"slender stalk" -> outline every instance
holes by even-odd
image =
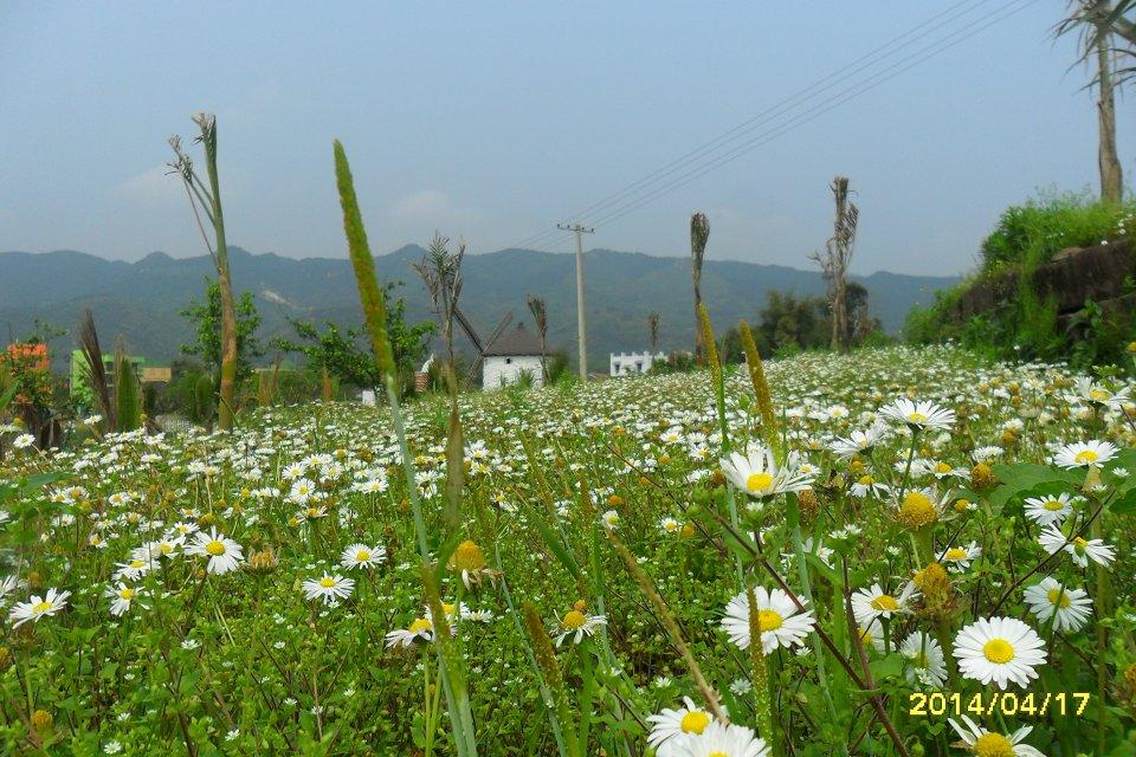
[[[475,731],[464,673],[464,663],[449,634],[430,560],[428,540],[398,397],[396,368],[386,326],[386,315],[384,299],[379,286],[346,155],[341,143],[337,140],[333,143],[337,183],[344,219],[344,227],[365,319],[377,365],[387,391],[393,425],[397,436],[413,514],[418,548],[423,561],[423,581],[427,601],[434,619],[439,675],[443,680],[457,754],[463,756],[477,754]]]
[[[681,655],[696,685],[706,702],[708,707],[717,719],[724,721],[728,720],[719,702],[717,693],[710,687],[702,673],[701,669],[687,645],[677,622],[662,597],[655,588],[651,580],[638,564],[635,558],[614,532],[609,530],[607,534],[616,551],[622,559],[629,573],[654,607],[661,621]]]
[[[772,746],[775,754],[781,754],[780,742],[775,733],[771,707],[768,673],[762,641],[759,612],[753,587],[748,585],[746,590],[749,612],[750,643],[749,648],[756,708],[758,731]]]

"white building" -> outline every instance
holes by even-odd
[[[653,355],[648,351],[643,352],[621,353],[610,353],[610,376],[624,376],[648,373],[656,360],[665,361],[666,357],[665,353],[660,352]]]
[[[541,345],[538,337],[525,329],[523,323],[515,329],[498,337],[486,350],[483,357],[482,374],[482,387],[486,390],[497,389],[516,382],[526,373],[530,375],[534,386],[543,386],[543,373],[541,359]]]

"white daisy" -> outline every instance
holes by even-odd
[[[27,602],[19,602],[14,605],[9,614],[9,620],[13,621],[13,627],[17,627],[28,621],[38,622],[40,618],[54,615],[66,607],[70,591],[59,591],[54,588],[49,588],[44,596],[32,595]]]
[[[306,599],[310,601],[320,599],[326,604],[331,605],[338,604],[339,600],[348,598],[354,589],[355,581],[344,577],[326,574],[320,578],[305,580],[301,585]]]
[[[665,708],[659,713],[651,715],[646,719],[653,725],[648,736],[648,745],[655,748],[657,757],[675,757],[679,752],[678,740],[685,734],[701,735],[714,719],[710,712],[696,706],[692,698],[683,696],[684,706],[677,709]]]
[[[758,611],[758,620],[763,650],[767,655],[780,646],[787,647],[803,644],[803,640],[816,623],[812,610],[801,610],[780,587],[768,592],[764,587],[755,587],[754,594]],[[721,626],[728,634],[731,641],[741,649],[747,649],[751,641],[749,614],[750,610],[747,592],[743,591],[733,598],[726,607]]]
[[[879,423],[870,425],[867,431],[854,431],[848,436],[838,436],[829,446],[837,457],[848,458],[858,455],[866,455],[882,440],[887,432],[887,427]]]
[[[1068,493],[1061,493],[1056,495],[1026,498],[1024,502],[1024,514],[1031,520],[1043,526],[1054,525],[1060,525],[1073,511],[1074,497]]]
[[[133,601],[140,598],[144,594],[144,590],[132,587],[120,582],[117,586],[108,587],[104,593],[105,597],[112,599],[110,613],[116,617],[120,617],[129,611]]]
[[[1083,589],[1065,587],[1053,577],[1047,577],[1025,590],[1025,601],[1042,626],[1046,627],[1052,622],[1054,629],[1060,632],[1077,631],[1084,627],[1091,614],[1092,600]]]
[[[721,470],[736,488],[755,498],[763,498],[786,492],[800,491],[809,487],[812,481],[811,477],[802,473],[798,469],[778,468],[771,450],[761,445],[751,444],[747,449],[745,454],[734,452],[727,458],[720,460]]]
[[[911,602],[920,595],[912,582],[908,582],[903,588],[898,596],[894,596],[884,591],[879,583],[875,583],[868,589],[862,589],[853,594],[851,601],[855,617],[858,623],[865,625],[877,618],[890,619],[893,615],[911,612]]]
[[[851,492],[855,497],[862,498],[870,496],[882,497],[890,492],[890,487],[886,484],[876,481],[871,475],[865,474],[860,477],[851,487]]]
[[[340,557],[340,565],[346,569],[359,568],[372,568],[384,561],[386,557],[386,551],[384,547],[378,545],[374,546],[369,546],[360,543],[356,543],[344,548]]]
[[[416,619],[405,629],[397,629],[386,634],[385,638],[387,649],[398,646],[409,647],[419,640],[430,642],[433,638],[433,623],[427,618],[421,617]]]
[[[573,636],[573,642],[579,644],[585,636],[591,637],[599,627],[606,625],[607,621],[604,615],[587,615],[582,608],[575,607],[564,615],[559,624],[559,634],[556,639],[556,645],[560,646],[567,637]]]
[[[953,652],[963,676],[987,685],[993,681],[1003,691],[1011,681],[1025,689],[1030,680],[1039,677],[1034,668],[1045,663],[1047,654],[1044,642],[1032,628],[1020,620],[1003,617],[979,618],[960,630],[955,639]]]
[[[938,641],[927,633],[920,631],[914,631],[905,638],[900,646],[899,652],[910,661],[905,674],[909,682],[918,682],[925,686],[937,688],[942,686],[948,677],[943,650]]]
[[[1100,539],[1087,540],[1079,536],[1068,538],[1055,526],[1051,525],[1042,530],[1038,538],[1040,544],[1050,555],[1062,550],[1070,554],[1075,564],[1082,568],[1087,568],[1089,559],[1105,567],[1115,559],[1115,549]]]
[[[990,731],[978,725],[966,715],[961,715],[966,727],[960,726],[953,718],[947,718],[950,724],[960,736],[968,751],[981,757],[1045,757],[1043,753],[1031,746],[1020,743],[1032,730],[1032,726],[1023,726],[1009,736]]]
[[[1057,448],[1053,456],[1053,463],[1059,467],[1068,468],[1086,467],[1092,465],[1101,465],[1114,457],[1120,451],[1111,442],[1094,440],[1093,441],[1073,443],[1064,445]]]
[[[770,749],[764,740],[756,736],[752,730],[740,725],[717,722],[712,723],[700,734],[686,734],[680,737],[681,741],[676,754],[686,757],[767,757],[770,753]]]
[[[967,547],[957,546],[946,549],[939,557],[939,562],[944,564],[950,572],[961,572],[966,570],[973,560],[977,559],[982,553],[982,549],[973,539]]]
[[[214,527],[208,535],[203,532],[194,534],[194,541],[185,550],[187,554],[208,557],[207,572],[220,575],[237,569],[243,560],[243,549],[237,542],[220,534]]]
[[[943,408],[929,401],[925,401],[916,403],[906,398],[900,398],[880,410],[881,415],[907,425],[913,431],[929,429],[934,430],[943,430],[948,429],[955,423],[955,413],[951,410]]]

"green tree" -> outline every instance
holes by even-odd
[[[295,319],[289,319],[299,341],[292,341],[283,337],[272,340],[273,347],[284,352],[303,354],[312,368],[325,369],[345,383],[360,387],[375,388],[381,385],[379,373],[370,345],[366,343],[367,332],[362,328],[349,328],[345,331],[332,321],[325,322],[322,332],[315,324]],[[399,375],[399,385],[405,389],[412,384],[411,377],[427,352],[429,339],[435,330],[435,323],[427,321],[409,325],[405,316],[405,300],[393,296],[397,281],[384,286],[384,299],[388,303],[387,326],[395,362]]]
[[[206,279],[205,301],[194,301],[179,313],[194,325],[195,341],[191,344],[180,346],[181,353],[197,357],[214,378],[214,385],[219,388],[222,360],[222,337],[219,325],[222,319],[222,288],[216,280]],[[252,293],[247,291],[242,293],[236,309],[237,361],[236,379],[239,384],[251,376],[253,368],[253,361],[264,354],[255,333],[262,323]]]
[[[756,337],[761,351],[770,355],[783,349],[811,349],[824,346],[829,343],[830,329],[827,314],[827,302],[821,297],[798,297],[791,293],[772,291],[768,294],[767,304],[760,312]]]

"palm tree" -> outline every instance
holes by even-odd
[[[660,320],[660,314],[657,312],[651,312],[648,316],[648,324],[652,357],[656,354],[658,341]]]
[[[1091,56],[1096,56],[1096,74],[1088,86],[1096,85],[1098,92],[1098,166],[1102,201],[1116,203],[1122,201],[1123,177],[1117,148],[1114,85],[1135,73],[1136,69],[1129,67],[1118,72],[1114,71],[1114,52],[1121,52],[1131,56],[1136,52],[1136,25],[1125,17],[1125,13],[1136,9],[1136,1],[1123,0],[1114,6],[1111,0],[1071,0],[1069,14],[1055,29],[1057,37],[1075,31],[1079,34],[1079,62],[1088,62]],[[1115,34],[1127,42],[1128,48],[1118,50],[1113,47]]]
[[[169,143],[175,154],[175,161],[169,165],[182,179],[199,228],[217,271],[221,305],[221,356],[218,419],[221,430],[232,428],[235,409],[235,396],[238,362],[238,338],[235,302],[233,297],[217,164],[218,153],[216,119],[213,114],[197,113],[192,118],[201,131],[197,140],[204,146],[209,187],[205,186],[193,168],[192,160],[182,151],[180,136],[171,136]],[[203,213],[214,230],[215,245],[211,245],[201,220]]]
[[[540,342],[541,356],[542,382],[547,381],[546,352],[547,316],[545,300],[529,294],[527,301],[528,307],[533,316]]]
[[[463,285],[461,268],[466,248],[465,241],[459,241],[457,253],[451,253],[449,249],[449,239],[436,232],[422,261],[411,264],[424,282],[442,326],[442,334],[448,353],[447,373],[449,381],[456,382],[455,357],[453,342],[453,323]]]
[[[700,287],[703,261],[710,231],[710,226],[707,216],[699,211],[692,214],[690,227],[692,266],[692,277],[694,293],[695,335],[695,359],[701,362],[702,352],[702,340],[698,317],[698,310],[702,300]]]

